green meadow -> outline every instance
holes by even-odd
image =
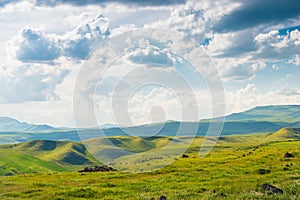
[[[0,149],[1,156],[0,161],[0,199],[93,199],[143,199],[148,200],[152,198],[157,199],[161,196],[165,196],[169,199],[179,200],[186,199],[285,199],[300,199],[300,150],[299,129],[285,128],[273,133],[227,136],[221,138],[208,156],[199,159],[199,151],[203,141],[203,137],[195,138],[191,146],[185,153],[189,158],[179,157],[166,167],[151,172],[135,173],[130,173],[122,171],[102,172],[92,172],[80,173],[76,171],[86,166],[101,165],[87,150],[81,143],[45,141],[32,141],[15,145],[3,145]],[[114,144],[134,152],[151,151],[156,148],[161,148],[170,138],[165,137],[151,138],[121,137],[111,137]],[[262,183],[268,183],[283,190],[283,194],[274,194],[261,189]],[[147,160],[144,165],[160,166],[165,159],[163,155],[160,160]],[[292,153],[294,157],[288,158],[283,157],[286,152]],[[100,139],[93,139],[92,143],[104,142]],[[181,147],[175,145],[173,150]],[[179,141],[185,138],[178,138]],[[127,154],[126,158],[131,159]],[[80,162],[76,161],[77,157]]]

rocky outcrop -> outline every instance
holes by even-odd
[[[113,168],[105,165],[103,166],[87,167],[86,166],[83,170],[77,171],[80,172],[102,172],[115,171]]]
[[[283,194],[283,190],[280,189],[274,186],[267,183],[263,183],[265,184],[262,184],[261,188],[264,190],[272,193]]]

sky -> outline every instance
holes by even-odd
[[[94,126],[108,123],[124,125],[135,125],[172,120],[194,121],[215,116],[212,108],[217,104],[222,104],[225,109],[224,114],[243,111],[256,106],[291,104],[300,104],[300,0],[273,1],[269,0],[260,1],[256,0],[249,1],[241,0],[162,0],[94,0],[84,1],[56,0],[46,1],[42,0],[14,1],[0,0],[0,25],[1,29],[0,40],[0,116],[5,116],[36,124],[48,124],[54,126],[76,126],[74,115],[74,106],[83,105],[94,111],[97,123],[82,114],[86,120],[82,126]],[[129,33],[133,43],[137,39],[136,30],[151,29],[161,30],[158,40],[162,40],[164,45],[157,47],[148,34],[143,47],[137,46],[114,60],[99,77],[84,77],[85,83],[95,82],[94,91],[80,83],[85,95],[94,101],[90,104],[76,104],[76,89],[81,76],[96,74],[98,69],[96,65],[85,74],[83,69],[97,51],[98,47],[106,49],[107,41],[116,40]],[[222,82],[224,101],[220,102],[213,96],[219,96],[218,91],[214,89],[213,81],[207,79],[209,73],[214,74],[216,85]],[[176,47],[167,45],[167,41],[176,40],[178,34],[194,42],[178,43]],[[204,57],[210,59],[211,63],[197,66],[192,64]],[[75,112],[84,112],[86,107],[79,108],[75,107]],[[168,31],[175,32],[166,39]]]

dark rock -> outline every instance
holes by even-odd
[[[258,169],[257,173],[263,175],[263,174],[267,174],[271,172],[271,170],[269,169]]]
[[[168,199],[164,196],[161,196],[157,199],[160,200],[166,200]]]
[[[183,153],[182,158],[188,158],[189,156],[185,154],[184,155]]]
[[[264,183],[264,185],[263,183],[261,187],[264,191],[265,190],[269,192],[274,193],[283,194],[283,191],[280,189],[274,186],[267,183]]]
[[[290,158],[294,157],[294,155],[288,152],[286,152],[283,157],[286,158]]]
[[[115,171],[114,169],[108,166],[105,165],[103,166],[87,167],[86,166],[83,170],[77,171],[81,173],[82,172],[102,172]]]

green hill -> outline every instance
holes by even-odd
[[[266,137],[269,139],[283,140],[290,139],[298,139],[299,141],[300,137],[300,128],[293,128],[287,127],[289,128],[283,128],[276,132],[270,134]]]
[[[210,154],[203,158],[199,158],[199,151],[203,141],[203,137],[195,138],[194,143],[185,153],[188,157],[183,158],[178,154],[176,159],[172,158],[172,163],[161,169],[162,164],[168,161],[168,155],[154,155],[160,159],[143,159],[144,162],[136,163],[144,170],[148,165],[161,168],[150,172],[134,173],[127,173],[123,171],[116,171],[92,173],[65,172],[49,173],[50,170],[46,168],[38,174],[25,174],[8,177],[0,177],[0,199],[42,199],[46,200],[59,199],[123,199],[131,200],[142,199],[157,199],[161,196],[165,196],[169,199],[175,200],[196,199],[224,199],[228,200],[237,199],[266,199],[273,200],[300,199],[300,189],[299,185],[300,175],[300,156],[299,152],[300,140],[290,139],[291,131],[286,128],[272,134],[281,136],[289,136],[281,141],[275,141],[267,134],[236,135],[221,137],[219,141]],[[186,142],[186,138],[151,137],[140,139],[162,147],[171,140],[176,145]],[[26,150],[26,146],[35,150],[30,152],[45,152],[39,141],[15,146],[10,145],[2,146],[2,151],[15,151],[19,149]],[[33,163],[41,164],[45,162],[29,157],[15,157],[17,152],[13,152],[13,155],[4,157],[11,158],[10,163],[15,164],[26,163],[28,167]],[[139,139],[134,137],[112,137],[114,144],[125,147],[129,144],[140,144]],[[271,191],[262,190],[261,184],[268,183],[283,190],[283,194],[275,194]],[[76,149],[78,143],[64,143],[58,142],[55,149],[46,151],[51,152],[60,148],[67,149]],[[109,141],[97,139],[89,140],[96,145],[100,144],[107,147],[111,146]],[[130,155],[117,161],[124,163],[124,167],[131,167],[125,163],[131,160]],[[290,158],[283,158],[287,151],[294,156]],[[78,152],[84,153],[84,149],[78,149]],[[175,150],[181,146],[173,146]],[[2,159],[0,166],[4,166]],[[292,130],[292,135],[296,132]]]
[[[38,158],[33,155],[28,154],[16,151],[12,149],[1,149],[0,147],[0,175],[11,175],[23,173],[47,172],[54,171],[60,172],[64,171],[68,170],[64,168],[49,162],[43,160]]]
[[[54,163],[60,166],[66,167],[69,169],[73,169],[82,168],[82,165],[92,165],[98,163],[89,153],[83,144],[79,143],[64,141],[60,141],[38,140],[34,140],[36,141],[31,141],[19,144],[15,148],[15,149],[23,152],[27,152],[34,155],[43,160]]]
[[[63,141],[35,140],[33,141],[11,145],[6,145],[0,146],[0,156],[1,166],[3,166],[0,171],[0,175],[5,175],[13,170],[12,174],[13,173],[36,172],[55,171],[65,171],[82,169],[85,166],[96,165],[100,163],[92,156],[89,153],[83,144],[71,142]]]
[[[190,147],[189,151],[199,152],[199,146],[201,146],[205,137],[166,137],[162,136],[148,137],[118,136],[113,137],[89,139],[80,143],[65,141],[35,140],[17,144],[0,146],[0,175],[22,173],[42,172],[53,171],[75,171],[86,166],[101,165],[97,159],[104,161],[114,159],[118,168],[124,168],[135,167],[134,163],[140,163],[136,166],[144,167],[144,160],[156,160],[150,167],[163,165],[166,160],[160,160],[159,157],[168,157],[169,161],[181,155],[189,142],[193,142]],[[242,147],[245,144],[252,144],[256,146],[266,143],[280,141],[300,140],[300,128],[283,128],[275,132],[260,134],[246,134],[223,136],[219,138],[216,148],[220,145],[238,145]],[[165,149],[157,156],[157,150],[162,148]]]

